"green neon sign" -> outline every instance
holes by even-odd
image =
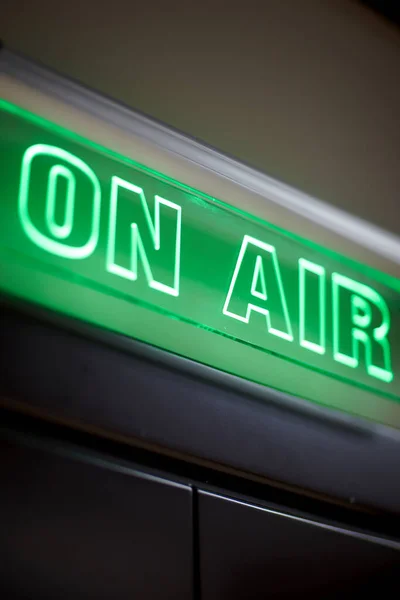
[[[369,390],[393,400],[400,399],[399,366],[400,345],[399,288],[398,281],[307,242],[96,145],[1,100],[0,107],[0,195],[0,289],[114,331],[152,343],[216,367],[294,393],[296,382],[269,372],[269,356],[283,365],[297,365],[313,381],[317,374]],[[199,331],[207,332],[207,342],[199,343]],[[258,366],[249,365],[249,348]]]

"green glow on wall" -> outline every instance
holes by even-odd
[[[400,386],[397,375],[400,355],[399,282],[261,221],[82,138],[4,102],[0,102],[0,157],[3,173],[0,183],[0,290],[112,330],[145,341],[239,375],[249,376],[246,347],[258,352],[260,365],[252,380],[284,390],[291,389],[284,367],[280,378],[261,366],[272,355],[287,365],[298,365],[312,382],[319,373],[395,400],[400,399]],[[195,333],[201,329],[213,335],[213,342],[200,346]],[[186,338],[178,334],[178,323],[185,324]]]

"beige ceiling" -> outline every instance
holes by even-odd
[[[77,0],[58,2],[51,0],[1,0],[0,5],[0,36],[7,45],[131,106],[144,112],[319,198],[346,209],[400,235],[400,31],[360,5],[349,0],[249,0],[245,2],[176,0],[140,2]]]

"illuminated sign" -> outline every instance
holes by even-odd
[[[378,393],[394,400],[400,398],[399,365],[400,341],[399,286],[396,280],[301,239],[82,138],[3,101],[0,105],[1,158],[0,201],[0,288],[7,292],[98,325],[154,344],[205,363],[288,391],[284,375],[278,382],[269,371],[268,357],[275,357],[289,365],[294,364],[308,372],[311,380],[317,373]],[[249,376],[244,348],[251,348],[260,357],[258,375]],[[210,333],[209,345],[196,342],[198,329]],[[184,334],[178,323],[185,324]]]

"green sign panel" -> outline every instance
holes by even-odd
[[[245,348],[251,348],[261,366],[254,380],[288,390],[284,367],[280,385],[270,372],[268,356],[281,359],[283,365],[297,364],[311,380],[318,373],[396,399],[400,399],[399,366],[400,349],[399,282],[290,234],[120,156],[2,101],[0,105],[0,289],[100,326],[160,346],[224,370],[248,377]],[[209,332],[208,344],[197,343],[199,329]]]

